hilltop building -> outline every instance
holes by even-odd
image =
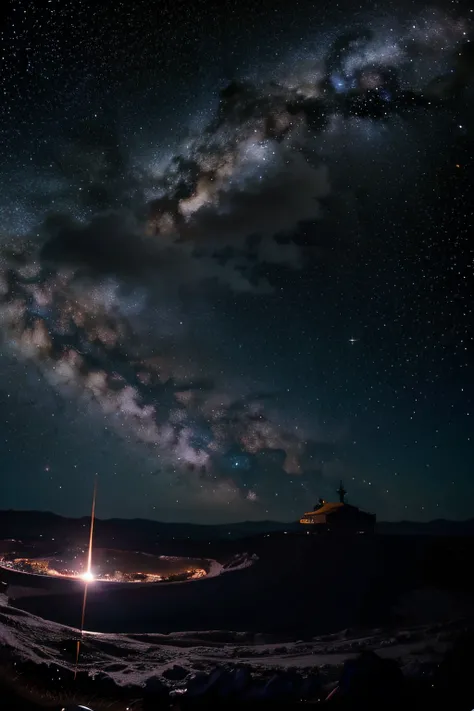
[[[337,492],[339,496],[339,501],[334,503],[327,502],[321,498],[313,511],[305,513],[299,522],[310,532],[318,533],[325,532],[366,533],[374,533],[376,518],[375,514],[368,513],[361,510],[357,507],[349,504],[345,501],[346,492],[341,481]]]

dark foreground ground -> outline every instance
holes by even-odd
[[[242,552],[256,553],[258,561],[251,567],[206,580],[170,585],[90,590],[86,627],[100,631],[171,632],[202,630],[229,630],[250,632],[249,639],[305,640],[346,628],[359,630],[383,624],[395,631],[410,623],[418,624],[466,616],[466,625],[438,663],[419,667],[417,675],[408,677],[395,659],[385,671],[373,666],[356,672],[357,685],[349,681],[352,673],[337,670],[339,678],[322,683],[317,665],[311,672],[311,684],[288,666],[263,679],[233,659],[200,680],[190,678],[182,695],[171,692],[160,677],[150,678],[144,688],[116,686],[110,678],[80,673],[77,679],[63,667],[14,658],[7,644],[0,650],[0,709],[62,708],[72,700],[94,709],[156,710],[174,707],[184,709],[287,709],[310,704],[333,708],[370,709],[412,708],[470,710],[474,708],[474,685],[472,674],[474,642],[469,604],[474,598],[470,561],[474,560],[474,538],[450,538],[383,536],[342,539],[278,534],[228,543],[168,543],[160,547],[160,554],[212,557],[223,562]],[[81,602],[80,588],[51,583],[46,595],[36,588],[16,602],[17,606],[44,618],[76,626]],[[455,606],[438,608],[434,591],[446,593]],[[416,591],[423,591],[421,606],[402,603]],[[245,677],[238,694],[228,677],[238,672]],[[338,683],[342,690],[329,701],[324,700]],[[44,579],[30,578],[31,585],[45,586]],[[8,582],[18,585],[14,574]]]
[[[413,612],[399,604],[410,591],[437,589],[474,600],[474,584],[471,580],[470,563],[474,558],[474,538],[452,538],[385,536],[341,538],[328,538],[317,536],[276,534],[228,543],[169,543],[160,545],[160,553],[208,557],[226,561],[236,553],[249,552],[258,555],[258,561],[249,568],[225,573],[218,577],[168,585],[117,587],[103,585],[89,586],[86,629],[104,632],[170,632],[202,630],[229,630],[274,635],[281,639],[303,639],[347,628],[430,622],[441,612],[430,609],[430,595],[425,595],[424,607]],[[78,625],[82,599],[82,585],[1,572],[1,578],[14,586],[33,586],[29,594],[10,603],[41,617],[71,626]],[[43,588],[36,592],[34,585]],[[441,613],[449,616],[450,610]]]
[[[416,678],[405,678],[396,662],[384,660],[372,654],[362,654],[343,668],[337,681],[328,688],[318,684],[317,669],[310,679],[312,683],[297,687],[291,672],[274,676],[270,682],[259,688],[252,685],[248,674],[235,692],[237,676],[221,670],[214,670],[214,683],[203,684],[199,679],[191,680],[186,693],[179,695],[171,694],[156,680],[142,689],[112,688],[85,677],[58,679],[58,669],[33,667],[26,665],[0,665],[0,707],[6,710],[33,711],[45,708],[84,711],[84,706],[95,711],[156,711],[173,708],[185,711],[215,711],[222,709],[233,711],[273,711],[308,707],[361,711],[382,711],[417,709],[467,711],[473,708],[474,688],[472,681],[472,651],[474,647],[474,636],[471,630],[458,640],[435,669],[426,669],[424,674]],[[231,677],[235,685],[228,684]]]

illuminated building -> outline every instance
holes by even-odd
[[[375,528],[376,515],[362,511],[357,507],[344,502],[346,493],[341,480],[340,486],[337,492],[339,495],[339,501],[334,503],[327,502],[321,499],[313,511],[305,513],[299,522],[310,532],[318,533],[327,532],[360,533],[373,533]]]

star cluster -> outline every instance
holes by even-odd
[[[317,20],[301,5],[290,30],[284,9],[277,15],[264,5],[253,18],[243,6],[224,17],[208,3],[164,8],[158,15],[149,3],[119,4],[114,12],[86,3],[15,3],[4,22],[2,88],[5,106],[0,132],[5,147],[0,200],[0,328],[2,336],[1,394],[6,505],[80,513],[89,497],[88,483],[98,471],[102,482],[106,514],[217,521],[247,518],[293,519],[320,497],[329,498],[341,477],[356,501],[386,518],[470,515],[461,489],[469,486],[472,339],[472,214],[467,202],[471,173],[473,56],[470,43],[470,13],[454,6],[400,14],[344,11]]]

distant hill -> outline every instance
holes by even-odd
[[[96,536],[110,540],[110,544],[118,545],[120,539],[124,538],[130,544],[138,543],[145,539],[154,541],[189,540],[202,541],[233,540],[261,535],[274,532],[299,530],[300,526],[297,522],[287,524],[271,521],[243,522],[234,524],[208,525],[181,523],[166,523],[143,519],[96,519],[95,528]],[[0,514],[0,539],[17,538],[26,541],[41,538],[48,540],[61,538],[64,542],[74,542],[83,537],[87,537],[90,518],[88,516],[76,519],[63,517],[50,512],[3,510]]]
[[[474,535],[474,519],[470,519],[462,521],[454,521],[442,519],[438,519],[428,522],[415,522],[411,521],[391,522],[381,522],[377,524],[377,532],[383,534],[390,535],[394,534],[399,535],[425,535],[448,536],[469,536]]]
[[[302,531],[299,522],[254,521],[223,525],[204,525],[181,523],[165,523],[143,519],[97,519],[96,524],[96,535],[102,539],[104,545],[119,546],[125,541],[128,546],[153,541],[191,540],[196,541],[227,541],[263,535],[269,533]],[[63,517],[50,512],[5,510],[0,512],[0,539],[18,538],[24,541],[42,539],[46,542],[59,539],[65,544],[74,543],[87,536],[89,517],[75,519]],[[474,536],[474,519],[463,521],[450,521],[441,519],[426,523],[405,521],[399,522],[381,522],[377,524],[377,533],[387,535]]]

